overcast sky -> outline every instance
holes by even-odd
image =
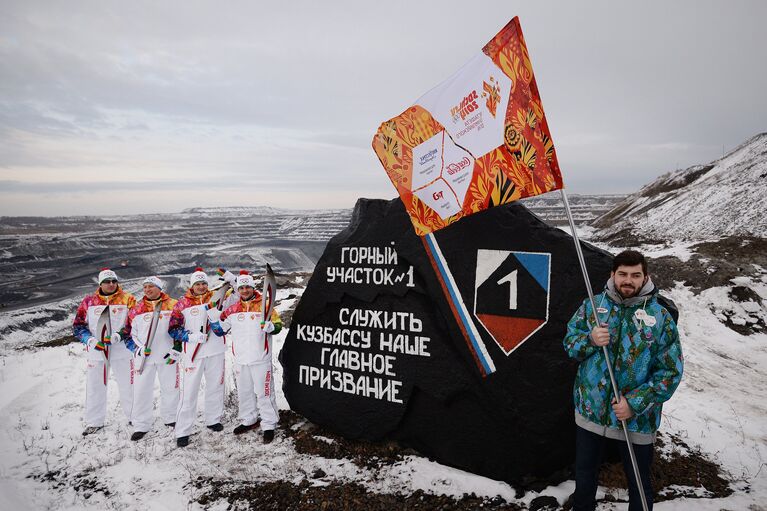
[[[378,124],[396,115],[466,62],[515,15],[519,15],[567,188],[570,193],[630,193],[663,172],[711,161],[756,133],[767,131],[767,1],[552,2],[482,1],[280,1],[54,1],[0,0],[0,215],[51,215],[165,212],[200,206],[261,205],[294,208],[352,207],[358,197],[393,198],[396,193],[370,146]]]

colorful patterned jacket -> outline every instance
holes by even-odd
[[[164,363],[163,358],[173,346],[174,342],[168,333],[171,314],[177,301],[165,293],[161,293],[160,298],[154,301],[150,300],[145,296],[128,312],[128,316],[124,326],[120,333],[125,343],[126,347],[135,353],[135,349],[143,349],[146,345],[148,338],[152,317],[156,306],[160,306],[160,315],[147,362],[152,363]]]
[[[103,295],[99,287],[94,294],[86,296],[78,307],[73,323],[74,336],[86,346],[89,338],[98,336],[96,325],[104,308],[108,305],[110,309],[111,324],[113,332],[118,332],[123,326],[128,314],[128,310],[134,306],[136,302],[132,294],[124,292],[119,285],[117,291],[111,295]],[[133,355],[122,341],[111,346],[109,358],[115,360],[129,358]],[[88,358],[94,360],[101,360],[105,357],[100,351],[88,349]]]
[[[646,296],[632,299],[628,304],[617,303],[607,291],[595,297],[600,322],[607,325],[610,335],[610,343],[607,347],[611,358],[618,387],[636,414],[626,421],[629,431],[644,434],[654,434],[659,427],[663,403],[670,398],[680,382],[683,370],[683,357],[677,327],[668,311],[657,302],[655,290]],[[589,335],[594,325],[591,305],[587,299],[570,320],[564,342],[566,354],[580,362],[574,386],[575,412],[591,423],[617,429],[621,427],[611,407],[612,393],[609,375],[602,349],[591,344]],[[636,315],[639,310],[650,319],[642,321]]]
[[[219,336],[225,333],[230,341],[232,351],[236,363],[241,365],[265,362],[271,360],[271,336],[279,333],[282,327],[281,319],[275,309],[272,310],[270,321],[274,324],[274,331],[266,335],[261,326],[262,315],[261,311],[262,301],[261,293],[256,292],[253,298],[247,301],[240,300],[226,309],[221,315],[219,322],[211,323],[211,327]]]

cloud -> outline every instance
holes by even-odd
[[[3,194],[25,193],[58,194],[128,191],[156,189],[165,190],[190,190],[208,186],[209,182],[191,181],[78,181],[54,182],[30,182],[6,180],[0,180],[0,188]]]
[[[733,3],[652,1],[638,6],[599,1],[584,4],[489,1],[475,7],[456,1],[362,3],[342,0],[331,9],[323,3],[304,1],[265,4],[234,0],[223,5],[197,1],[139,2],[5,2],[0,26],[0,179],[24,200],[45,192],[48,201],[33,201],[41,214],[67,212],[65,195],[103,192],[101,181],[116,190],[139,193],[143,186],[176,190],[163,195],[162,204],[183,204],[185,192],[195,187],[210,188],[210,181],[226,181],[230,203],[247,198],[236,187],[267,191],[259,200],[289,201],[290,189],[310,202],[326,204],[330,198],[354,201],[349,194],[390,196],[394,192],[369,145],[376,128],[457,69],[512,17],[519,14],[567,187],[575,192],[630,191],[671,168],[706,162],[765,128],[767,68],[759,66],[767,36],[761,25],[767,14],[767,4],[755,0]],[[11,211],[7,202],[0,206],[0,215]]]

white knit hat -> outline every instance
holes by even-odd
[[[164,287],[164,282],[156,276],[150,276],[148,277],[147,277],[143,280],[142,285],[149,284],[156,286],[158,288],[162,291]]]
[[[203,282],[208,283],[208,279],[207,275],[201,267],[196,267],[190,278],[190,287],[199,282]]]
[[[255,282],[253,277],[245,270],[241,270],[239,275],[237,278],[236,285],[237,289],[244,286],[247,286],[255,288]]]
[[[115,272],[108,268],[102,268],[98,276],[98,281],[99,285],[105,280],[111,280],[109,279],[119,280]]]

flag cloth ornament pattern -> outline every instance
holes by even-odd
[[[404,203],[417,234],[422,236],[442,228],[468,215],[499,205],[563,188],[559,166],[518,18],[515,17],[473,58],[451,77],[424,95],[400,115],[381,124],[373,139],[373,148]]]

